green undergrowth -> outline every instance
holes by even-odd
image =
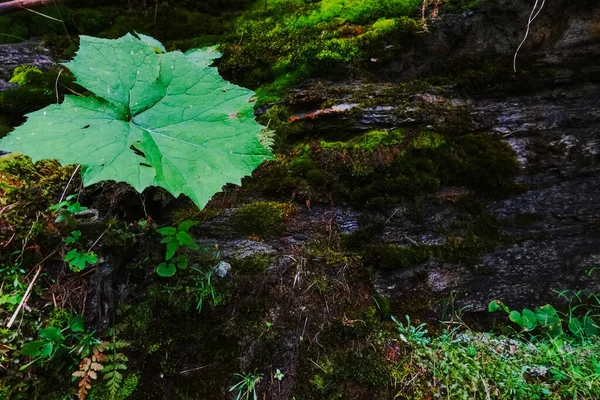
[[[509,337],[487,333],[478,333],[463,329],[450,329],[440,334],[429,335],[423,327],[404,323],[400,330],[402,341],[411,349],[400,357],[391,374],[397,385],[398,399],[417,399],[425,397],[456,399],[469,398],[483,392],[488,398],[551,399],[576,398],[596,398],[600,393],[597,385],[600,365],[594,355],[600,345],[597,340],[584,343],[573,342],[568,338],[553,339],[545,338],[530,340],[526,337]]]
[[[516,332],[505,326],[500,332],[475,332],[456,319],[426,328],[414,322],[397,324],[389,319],[399,305],[373,292],[370,262],[357,254],[363,251],[388,258],[390,269],[419,262],[428,257],[467,260],[465,252],[500,239],[498,223],[474,198],[452,199],[458,218],[450,229],[466,232],[464,238],[440,247],[435,254],[398,246],[374,247],[373,242],[385,227],[385,219],[360,217],[361,236],[343,238],[341,247],[336,232],[316,231],[302,248],[290,248],[284,253],[224,259],[219,247],[207,245],[196,251],[183,250],[190,262],[169,279],[155,275],[154,268],[165,255],[152,221],[114,221],[89,228],[79,225],[83,248],[116,258],[112,287],[119,288],[125,281],[134,294],[118,301],[110,324],[114,334],[86,327],[85,335],[72,330],[78,296],[70,295],[74,306],[54,307],[48,291],[53,284],[66,290],[70,282],[84,283],[81,277],[68,271],[58,257],[45,265],[27,305],[19,330],[0,329],[1,345],[0,362],[8,368],[0,393],[11,399],[74,397],[78,386],[69,378],[83,360],[72,350],[91,338],[110,341],[116,331],[120,340],[132,343],[121,350],[128,359],[116,399],[224,399],[235,381],[234,373],[257,371],[265,377],[257,387],[258,396],[276,396],[279,388],[268,379],[279,368],[290,382],[291,396],[308,400],[373,399],[474,398],[485,392],[492,398],[598,398],[598,345],[597,336],[574,337],[566,323],[560,337],[547,338],[542,332]],[[0,253],[0,311],[3,317],[11,316],[28,285],[31,271],[43,257],[58,248],[65,253],[68,223],[56,223],[56,215],[46,210],[59,198],[72,172],[49,162],[33,164],[23,157],[9,156],[1,163],[2,205],[20,204],[2,215],[2,224],[9,216],[19,229],[7,252],[21,251],[24,239],[27,254],[21,262],[17,256]],[[408,152],[421,147],[441,147],[447,136],[436,134],[417,141],[406,131],[375,131],[345,142],[316,143],[319,150],[374,155],[384,147],[402,146]],[[291,203],[254,201],[241,206],[233,215],[247,235],[268,235],[284,226],[296,207]],[[18,370],[33,358],[20,353],[24,345],[40,339],[39,331],[52,327],[64,331],[64,351],[51,360]],[[109,384],[100,371],[98,379],[91,382],[88,399],[107,400]],[[169,212],[168,217],[186,220],[194,215],[183,201]],[[401,310],[414,315],[432,299],[415,297],[414,304],[406,303]],[[213,273],[223,260],[232,266],[223,278]],[[209,219],[223,210],[216,208],[195,216]],[[499,324],[510,324],[506,316],[499,315]],[[31,228],[37,220],[41,225]]]
[[[26,238],[33,240],[44,231],[46,221],[39,215],[45,212],[47,208],[54,203],[56,197],[60,192],[72,174],[73,167],[62,168],[56,161],[46,160],[34,163],[27,157],[11,154],[0,157],[0,207],[4,210],[0,219],[0,242],[7,243],[19,242]]]

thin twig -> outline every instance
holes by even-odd
[[[537,17],[543,8],[545,4],[545,0],[543,0],[538,10],[538,6],[539,0],[536,0],[529,17],[524,38],[523,39],[515,52],[513,60],[513,66],[514,72],[517,72],[516,62],[519,51],[526,41],[528,37],[530,31],[530,27],[532,23]]]
[[[308,319],[308,317],[306,317],[303,329],[301,336],[302,337],[304,337],[305,332]]]
[[[311,359],[309,359],[312,363],[324,372],[326,372],[323,368]]]
[[[80,167],[79,163],[76,168],[70,178],[60,198],[59,203],[63,200],[68,188],[76,173]]]
[[[90,247],[88,250],[88,253],[91,252],[92,249],[101,239],[110,229],[110,225],[109,228],[108,228],[103,232],[102,233]]]
[[[191,372],[198,370],[199,370],[213,366],[215,364],[208,364],[210,365],[206,365],[190,369],[186,370],[180,372],[180,374],[183,374]]]
[[[56,3],[56,1],[53,1],[55,8],[59,16],[60,20],[60,21],[62,24],[68,39],[70,43],[73,43],[67,29],[66,25],[58,7]]]
[[[36,267],[38,268],[37,271],[29,285],[22,299],[10,320],[7,325],[7,329],[11,327],[13,323],[28,297],[35,282],[42,268],[44,262],[53,255],[57,251],[54,251],[40,262]]]
[[[60,100],[59,99],[58,85],[59,79],[63,71],[63,69],[61,68],[58,73],[57,77],[55,81],[55,90],[56,100],[57,104],[58,104]]]

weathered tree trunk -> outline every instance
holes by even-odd
[[[0,2],[0,15],[18,11],[22,10],[25,8],[33,8],[51,4],[55,2],[60,2],[65,0],[11,0],[13,1]]]

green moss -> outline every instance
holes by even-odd
[[[388,33],[394,31],[396,28],[396,20],[394,19],[387,19],[383,18],[378,20],[372,25],[373,30],[377,32],[379,34],[384,33]]]
[[[72,174],[73,167],[62,167],[58,162],[51,160],[44,160],[33,163],[29,157],[13,154],[0,156],[0,182],[4,186],[0,186],[1,200],[7,204],[16,202],[28,204],[28,208],[31,212],[44,211],[54,202],[57,194],[61,192],[65,184]]]
[[[464,12],[465,11],[475,9],[479,7],[488,0],[448,0],[446,4],[442,8],[443,12],[452,13]]]
[[[314,11],[304,20],[299,23],[312,24],[339,19],[350,22],[362,24],[377,19],[385,17],[411,15],[421,3],[419,0],[324,0],[320,2],[320,8]]]
[[[349,388],[347,382],[353,382],[367,389],[382,389],[386,387],[391,372],[390,367],[381,353],[370,348],[364,348],[359,351],[351,350],[343,350],[335,351],[327,355],[320,363],[320,372],[312,377],[311,382],[313,386],[313,390],[319,394],[318,398],[337,399],[347,398]]]
[[[352,139],[346,142],[329,142],[323,141],[320,143],[322,148],[326,150],[350,150],[359,151],[361,150],[370,153],[383,147],[387,147],[400,144],[404,141],[404,133],[400,130],[391,130],[393,131],[379,130],[371,131],[361,136]]]
[[[276,132],[275,145],[274,150],[281,150],[286,140],[295,138],[302,133],[302,127],[298,124],[294,124],[290,123],[291,111],[285,106],[277,104],[268,109],[267,112],[259,117],[259,122]]]
[[[145,301],[134,306],[134,308],[127,313],[127,316],[124,322],[127,327],[133,330],[137,336],[138,335],[144,337],[150,327],[150,323],[152,318],[151,302]]]
[[[201,224],[223,214],[224,209],[210,203],[204,208],[200,209],[187,198],[177,205],[174,209],[170,211],[169,219],[174,226],[186,220],[190,220],[197,221]]]
[[[273,256],[269,255],[256,255],[256,256],[240,259],[231,260],[232,269],[239,274],[251,276],[255,276],[265,271],[273,260]]]
[[[363,51],[362,47],[367,41],[365,33],[374,32],[370,37],[375,37],[387,34],[405,25],[396,23],[397,18],[410,16],[416,10],[417,0],[404,0],[336,1],[326,0],[318,3],[299,0],[258,0],[251,9],[241,15],[235,24],[235,38],[223,46],[224,56],[220,66],[225,75],[249,87],[259,87],[268,82],[276,83],[263,87],[259,92],[260,98],[274,101],[280,92],[298,79],[315,75],[322,71],[339,71],[343,73],[344,69],[324,68],[337,63],[351,64],[358,63]],[[365,26],[349,26],[348,23],[357,23]],[[258,53],[262,57],[254,57]]]
[[[18,88],[0,92],[0,112],[6,115],[23,115],[40,109],[56,101],[55,93],[51,90],[46,88],[23,86]]]
[[[433,150],[437,149],[446,143],[446,140],[440,135],[436,133],[432,132],[424,132],[414,138],[410,145],[413,149],[418,150]]]
[[[103,9],[102,11],[95,9],[83,8],[72,11],[72,22],[79,33],[94,36],[96,36],[112,23],[112,20],[115,14],[109,9]]]
[[[35,81],[42,73],[42,71],[36,67],[29,65],[22,65],[15,68],[13,72],[13,76],[9,82],[18,84],[19,86],[23,86],[31,83]]]
[[[365,261],[376,268],[386,270],[395,270],[405,268],[419,264],[428,260],[431,255],[431,249],[427,246],[404,246],[393,244],[389,245],[373,245],[368,247],[365,253],[366,257]]]
[[[450,230],[444,234],[448,238],[443,245],[424,245],[404,246],[396,244],[382,245],[372,245],[363,246],[362,252],[365,263],[373,268],[385,270],[396,270],[411,267],[433,259],[443,262],[458,263],[465,265],[473,265],[477,263],[482,255],[510,241],[510,239],[502,235],[499,221],[490,213],[485,206],[478,202],[470,199],[461,199],[454,204],[459,219],[451,225]]]
[[[328,278],[326,275],[320,274],[319,275],[312,279],[309,286],[311,289],[321,294],[325,293],[327,290],[329,285]]]
[[[282,229],[285,222],[295,211],[295,206],[290,203],[283,203],[263,201],[259,201],[253,203],[245,204],[232,215],[231,222],[236,231],[248,235],[263,237],[275,235]]]
[[[430,131],[412,132],[394,131],[372,131],[345,141],[334,142],[323,140],[299,147],[287,157],[280,157],[276,162],[266,165],[259,175],[261,189],[267,194],[276,193],[295,194],[301,199],[326,202],[343,202],[359,206],[385,207],[402,200],[410,200],[425,193],[432,193],[444,186],[466,186],[486,195],[499,197],[517,192],[521,189],[512,181],[519,171],[516,155],[510,146],[497,137],[485,133],[473,134],[444,134]]]

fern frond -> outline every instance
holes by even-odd
[[[117,351],[129,346],[129,342],[118,340],[114,335],[112,342],[108,343],[106,348],[110,352],[106,355],[103,373],[104,378],[107,382],[106,384],[108,389],[110,398],[114,400],[121,386],[123,380],[123,376],[119,371],[127,370],[127,363],[130,359],[124,354]]]
[[[262,146],[268,149],[268,150],[272,150],[272,147],[275,143],[275,131],[264,128],[259,132],[258,139]]]

